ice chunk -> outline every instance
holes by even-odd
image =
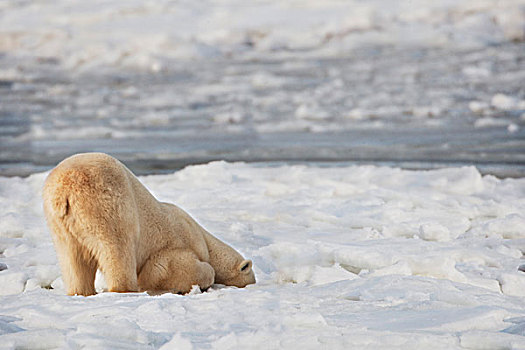
[[[518,105],[518,101],[516,98],[503,94],[500,93],[493,96],[491,103],[493,107],[503,110],[511,110],[516,109]]]
[[[174,349],[181,350],[192,350],[193,346],[191,342],[187,339],[183,337],[179,334],[175,334],[172,338],[171,340],[166,343],[161,347],[160,346],[160,350],[170,350]]]

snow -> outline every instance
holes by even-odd
[[[188,167],[172,174],[139,177],[159,200],[177,203],[209,230],[253,260],[258,283],[243,289],[215,285],[205,293],[195,290],[184,296],[168,294],[153,296],[142,293],[122,294],[103,292],[105,284],[101,275],[97,279],[98,294],[91,297],[66,297],[51,240],[45,224],[41,207],[41,189],[46,173],[35,174],[25,178],[0,178],[0,263],[7,268],[0,272],[0,348],[99,348],[230,349],[329,348],[468,349],[525,348],[525,291],[525,275],[521,270],[525,247],[525,179],[503,179],[481,175],[475,167],[452,168],[429,171],[412,171],[376,166],[327,166],[281,165],[212,162],[208,164]]]
[[[124,2],[97,0],[89,2],[64,0],[35,2],[8,0],[0,3],[0,50],[20,58],[34,57],[36,51],[37,59],[55,61],[71,69],[92,69],[102,66],[139,67],[158,72],[173,59],[205,59],[225,57],[238,57],[285,56],[299,52],[330,56],[347,53],[356,47],[367,45],[394,45],[437,47],[451,46],[464,48],[485,46],[508,41],[519,41],[525,38],[523,23],[525,19],[523,0],[465,0],[461,1],[409,0],[390,2],[382,0],[366,1],[353,0],[307,1],[251,1],[249,7],[244,0],[212,1],[154,1],[132,0]],[[467,69],[468,74],[486,74],[485,70]]]

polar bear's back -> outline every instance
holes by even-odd
[[[43,193],[44,201],[44,209],[49,221],[58,226],[56,232],[73,235],[80,241],[88,240],[93,236],[98,236],[101,232],[105,234],[126,235],[136,232],[138,227],[136,198],[137,192],[135,187],[142,186],[133,182],[138,182],[119,161],[105,154],[97,153],[87,153],[70,157],[61,162],[50,174],[46,180]],[[133,239],[133,237],[121,237],[125,239]]]

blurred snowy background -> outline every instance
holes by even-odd
[[[68,155],[83,151],[107,151],[120,158],[138,173],[158,173],[212,160],[343,162],[383,164],[422,169],[454,165],[475,164],[481,171],[503,176],[525,176],[525,0],[408,1],[360,0],[248,1],[238,0],[194,1],[68,1],[3,0],[0,4],[0,175],[22,175],[45,170]]]

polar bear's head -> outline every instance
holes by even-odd
[[[215,283],[230,286],[235,286],[241,288],[247,285],[256,283],[255,276],[252,267],[252,261],[244,259],[241,255],[228,246],[224,244],[218,255],[216,249],[210,251],[210,262],[215,271]]]
[[[253,284],[256,282],[254,273],[252,267],[252,260],[243,260],[235,266],[230,270],[231,273],[222,276],[216,275],[216,283],[224,284],[224,285],[240,287],[241,288],[247,286],[245,285]]]
[[[244,257],[231,247],[206,231],[203,231],[204,237],[207,244],[209,255],[209,262],[215,272],[215,283],[230,286],[235,286],[241,288],[247,285],[256,283],[255,276],[252,267],[252,261],[244,259]]]

